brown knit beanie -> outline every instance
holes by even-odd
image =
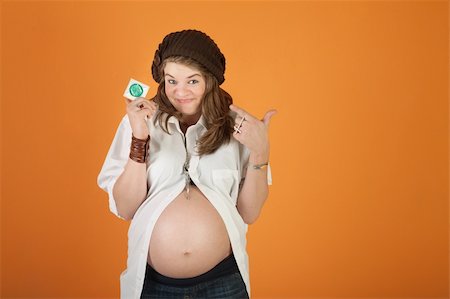
[[[175,32],[168,34],[159,45],[158,49],[156,50],[152,66],[152,74],[154,79],[158,84],[161,80],[159,72],[159,68],[162,62],[167,58],[171,56],[183,56],[188,57],[196,61],[202,65],[217,78],[219,85],[224,82],[225,62],[225,58],[216,44],[209,36],[202,32],[197,30],[182,30],[184,31]]]

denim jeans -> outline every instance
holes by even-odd
[[[185,287],[179,287],[171,286],[159,283],[146,278],[141,296],[141,299],[148,299],[152,298],[165,299],[173,298],[188,299],[200,298],[209,299],[249,299],[245,284],[239,272],[231,274],[227,275],[191,286]]]

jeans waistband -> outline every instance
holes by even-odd
[[[173,278],[165,276],[159,273],[148,264],[147,263],[146,278],[144,279],[148,280],[149,279],[162,284],[171,286],[182,287],[191,286],[218,278],[227,275],[239,272],[238,266],[233,254],[232,252],[228,257],[223,260],[212,269],[198,276],[190,278]]]

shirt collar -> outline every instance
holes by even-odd
[[[206,122],[203,115],[201,115],[201,116],[196,124],[192,126],[203,126],[206,130]],[[171,116],[168,121],[168,123],[171,123],[175,125],[180,123],[179,122],[178,120],[175,116]]]

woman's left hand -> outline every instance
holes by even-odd
[[[244,110],[234,105],[230,105],[231,110],[237,113],[237,116],[235,120],[235,130],[233,134],[234,138],[247,147],[252,155],[261,159],[261,163],[268,161],[269,155],[269,145],[268,130],[271,117],[278,112],[275,110],[268,110],[262,120],[260,120]]]

